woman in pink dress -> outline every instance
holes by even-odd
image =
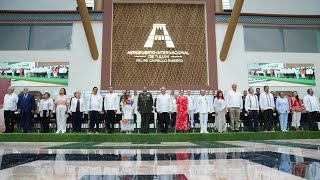
[[[179,93],[181,94],[176,98],[177,109],[176,126],[175,126],[177,131],[183,132],[189,130],[188,113],[188,99],[185,95],[184,97],[184,91],[182,88]]]
[[[67,115],[68,111],[67,111],[70,104],[69,99],[70,98],[66,95],[66,91],[65,88],[61,88],[59,92],[59,94],[56,98],[54,102],[55,108],[57,125],[57,129],[56,133],[65,133],[66,131],[66,125]]]

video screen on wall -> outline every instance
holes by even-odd
[[[11,85],[16,87],[23,86],[39,86],[37,87],[44,86],[48,87],[63,86],[68,86],[69,70],[69,62],[0,62],[0,78],[11,79]]]
[[[310,64],[302,63],[301,64],[295,63],[255,63],[248,65],[248,72],[249,86],[266,86],[264,85],[273,86],[281,86],[279,87],[288,86],[316,86],[315,77],[315,71],[314,64]]]

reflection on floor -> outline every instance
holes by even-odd
[[[318,147],[320,146],[320,140],[282,140],[280,141],[259,141],[255,142],[243,141],[211,142],[149,143],[142,144],[132,143],[0,143],[0,179],[45,179],[118,180],[122,179],[149,180],[174,179],[178,180],[193,179],[205,180],[206,179],[247,179],[251,180],[268,179],[303,179],[320,180],[320,151]],[[119,147],[117,149],[107,147]]]
[[[111,180],[115,179],[126,180],[130,180],[134,179],[139,180],[149,180],[166,179],[184,180],[187,180],[186,176],[182,174],[165,174],[161,175],[122,175],[118,176],[114,175],[90,175],[84,176],[79,180],[92,180],[90,179],[99,180]]]

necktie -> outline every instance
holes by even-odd
[[[24,101],[26,101],[27,97],[27,94],[24,94],[24,99],[23,97]]]
[[[76,108],[76,112],[79,112],[80,110],[80,102],[78,98]]]

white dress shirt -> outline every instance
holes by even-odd
[[[318,112],[319,110],[319,101],[318,97],[317,97],[313,95],[313,96],[308,95],[304,97],[303,102],[304,106],[306,111],[311,112]]]
[[[53,112],[54,107],[54,103],[52,99],[51,100],[50,98],[46,100],[42,99],[39,103],[39,109],[40,117],[43,117],[43,111],[46,110],[47,110],[47,112],[46,116],[48,117],[49,113],[49,111]]]
[[[67,73],[67,68],[65,67],[63,67],[59,69],[59,73]]]
[[[253,110],[259,110],[259,101],[257,95],[253,95],[249,94],[246,96],[245,103],[245,109],[246,111]]]
[[[202,96],[202,95],[197,98],[196,112],[201,113],[208,113],[210,110],[208,99],[206,96]]]
[[[212,96],[206,96],[208,100],[209,110],[208,112],[210,113],[214,112],[214,97]]]
[[[39,104],[39,111],[49,110],[53,111],[54,107],[54,103],[52,99],[48,99],[46,100],[42,99]]]
[[[102,111],[102,106],[103,100],[101,95],[99,94],[93,95],[95,94],[91,94],[89,98],[88,107],[88,111]]]
[[[18,96],[14,93],[10,94],[6,94],[4,97],[4,102],[3,107],[4,111],[8,111],[7,110],[11,111],[15,111],[17,110]]]
[[[156,104],[157,112],[161,113],[165,112],[169,112],[171,109],[171,97],[169,95],[165,94],[159,94],[157,98]]]
[[[306,74],[310,75],[313,74],[313,70],[311,69],[307,69],[306,72]]]
[[[117,110],[119,109],[120,99],[119,99],[117,94],[115,93],[108,93],[105,95],[104,104],[104,110]]]
[[[188,100],[188,110],[190,111],[191,110],[195,110],[196,109],[195,104],[195,98],[192,96],[187,96]]]
[[[76,112],[77,105],[78,99],[74,97],[73,99],[72,97],[70,104],[70,109],[69,107],[70,112]],[[84,99],[82,98],[79,99],[80,107],[80,112],[84,112],[85,110],[85,106]]]
[[[173,97],[171,101],[171,105],[170,110],[171,108],[170,112],[175,113],[173,112],[177,112],[177,105],[176,98]]]
[[[223,111],[226,107],[226,103],[224,99],[219,99],[215,98],[214,103],[214,108],[215,112],[219,112]]]
[[[230,108],[234,107],[242,109],[243,107],[242,97],[241,92],[236,91],[235,93],[232,89],[231,91],[229,91],[227,98],[227,107]]]
[[[269,93],[263,92],[265,93],[261,93],[260,96],[260,109],[263,110],[274,109],[275,107],[274,96],[270,93]]]

